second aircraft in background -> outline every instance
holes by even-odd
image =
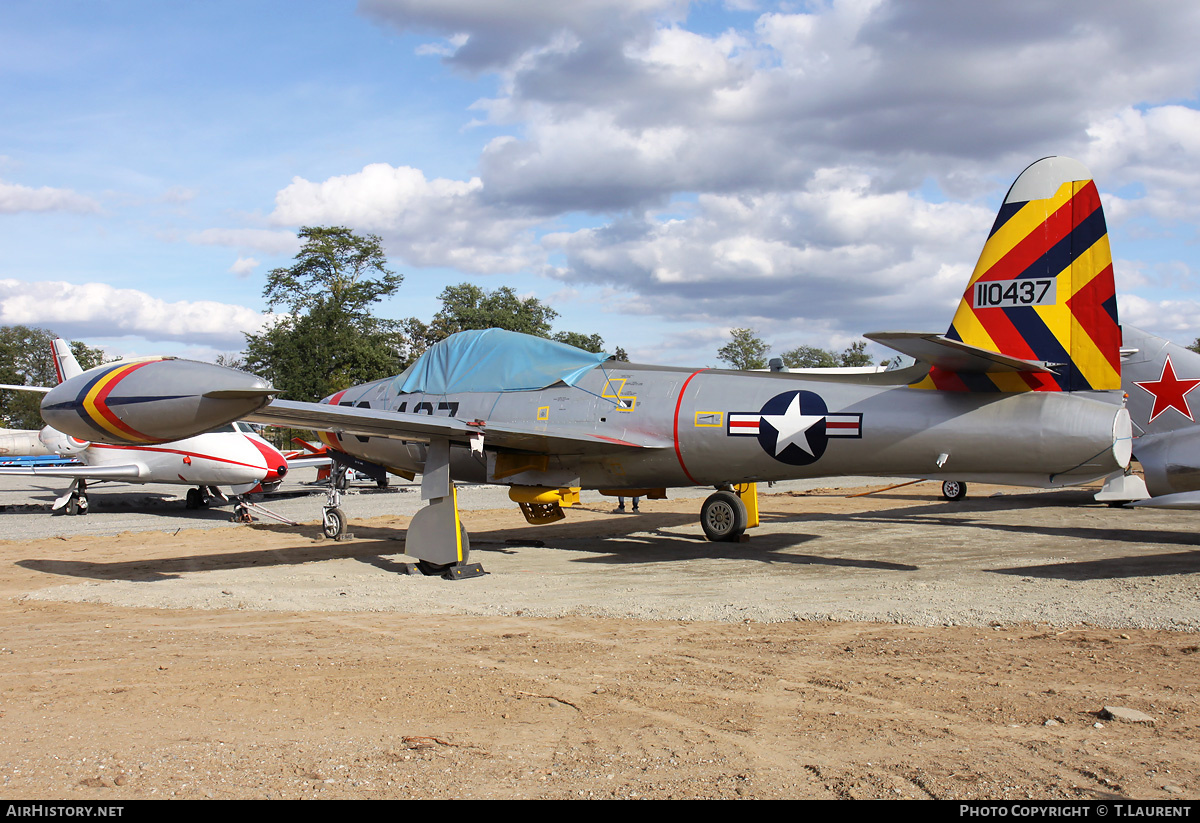
[[[10,453],[18,453],[22,433],[31,453],[48,453],[77,458],[78,465],[0,467],[0,475],[23,475],[71,479],[70,487],[55,502],[53,510],[65,509],[68,514],[87,514],[89,507],[88,482],[117,481],[128,483],[154,483],[191,486],[186,495],[188,509],[205,507],[213,500],[227,500],[220,487],[228,487],[237,498],[238,516],[248,515],[242,495],[275,489],[290,467],[285,456],[244,423],[234,422],[195,436],[173,442],[141,445],[101,443],[78,439],[48,426],[36,433],[36,443],[43,449],[34,449],[33,432],[11,433]],[[83,404],[103,403],[109,389],[120,373],[135,368],[146,361],[131,361],[103,371],[82,399]],[[65,341],[57,338],[52,347],[59,383],[83,373]],[[4,389],[49,392],[48,388],[5,385]]]

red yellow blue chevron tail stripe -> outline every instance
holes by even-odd
[[[1097,189],[1086,166],[1068,158],[1049,157],[1032,164],[1016,179],[1001,207],[946,337],[1027,361],[1040,361],[1050,367],[1050,372],[992,372],[963,374],[935,368],[916,387],[964,391],[1071,391],[1120,389],[1120,340],[1112,262],[1105,221]]]
[[[89,424],[98,430],[124,439],[128,442],[140,444],[152,444],[164,442],[161,438],[156,438],[138,431],[129,425],[108,402],[110,394],[119,383],[131,374],[141,368],[165,358],[155,357],[132,362],[122,362],[105,369],[97,369],[97,376],[91,380],[81,393],[78,411],[81,417]]]

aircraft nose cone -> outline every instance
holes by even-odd
[[[42,416],[48,425],[78,438],[107,443],[132,444],[167,442],[193,436],[245,416],[266,405],[276,392],[261,377],[208,363],[168,358],[106,364],[62,383],[42,398]]]

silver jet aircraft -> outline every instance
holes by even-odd
[[[1134,433],[1133,453],[1142,467],[1149,499],[1139,501],[1134,505],[1170,508],[1200,508],[1200,427],[1196,421],[1200,408],[1200,354],[1137,328],[1124,327],[1123,376]]]
[[[258,377],[189,361],[157,361],[110,384],[103,404],[94,403],[94,371],[62,384],[44,399],[46,421],[80,438],[179,438],[235,418],[319,430],[330,446],[399,474],[421,474],[423,507],[408,528],[405,551],[427,572],[462,578],[481,571],[468,561],[469,541],[456,506],[455,482],[506,484],[531,523],[557,520],[583,489],[656,498],[672,487],[714,486],[699,515],[710,540],[736,540],[757,521],[757,482],[839,475],[941,477],[1041,486],[1069,485],[1108,475],[1128,465],[1132,433],[1121,390],[1120,348],[1110,250],[1099,196],[1087,168],[1067,158],[1045,158],[1026,169],[1009,190],[952,322],[945,335],[905,332],[867,335],[919,361],[900,371],[819,379],[812,376],[629,364],[550,341],[496,330],[459,333],[433,346],[402,374],[337,393],[317,404],[269,399],[275,391]],[[326,518],[341,524],[340,512],[331,505]]]

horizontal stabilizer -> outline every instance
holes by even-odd
[[[1142,507],[1190,510],[1200,509],[1200,491],[1190,491],[1153,497],[1127,504],[1134,507]]]
[[[0,384],[0,389],[35,392],[42,393],[47,393],[52,390],[48,387],[42,387],[21,385],[5,384]]]
[[[76,478],[90,480],[134,480],[145,476],[148,472],[146,466],[138,464],[111,466],[91,466],[85,465],[6,467],[0,468],[0,475],[40,476],[66,478]]]
[[[1053,373],[1053,368],[1041,361],[1025,360],[975,346],[935,333],[905,332],[876,332],[864,335],[865,337],[944,371],[956,373],[987,373],[1012,372]]]

